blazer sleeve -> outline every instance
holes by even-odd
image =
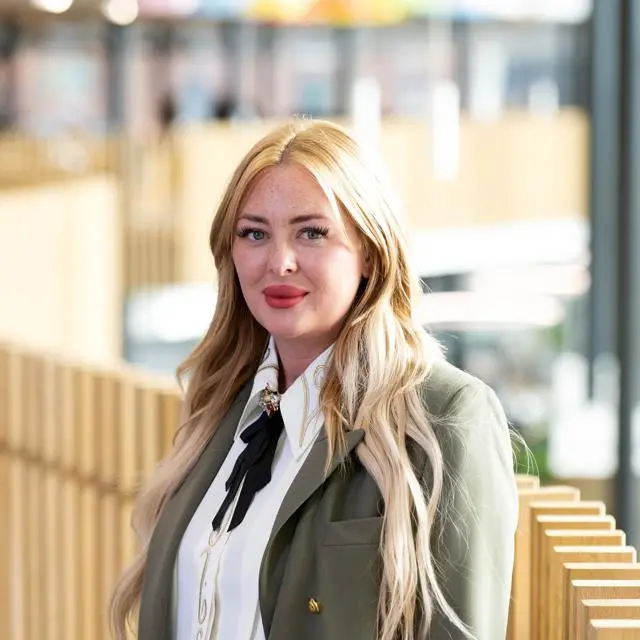
[[[510,434],[505,414],[493,391],[475,378],[453,394],[443,419],[436,429],[442,433],[440,437],[445,463],[445,480],[441,505],[442,512],[434,531],[432,550],[441,587],[447,599],[463,622],[467,624],[477,640],[502,640],[506,638],[514,556],[514,541],[518,515],[518,501]],[[433,618],[428,640],[462,640],[466,636],[450,623],[443,614],[437,612]]]

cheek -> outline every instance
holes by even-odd
[[[347,251],[334,252],[313,263],[313,272],[317,287],[324,290],[330,295],[338,295],[342,298],[354,296],[361,280],[361,269],[357,256]]]
[[[234,247],[232,255],[236,272],[241,282],[245,284],[252,276],[256,269],[256,257],[251,251],[247,251],[243,248],[239,246]]]

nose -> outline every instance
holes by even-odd
[[[284,275],[294,273],[297,269],[297,257],[293,248],[286,242],[275,242],[271,244],[268,260],[268,267],[270,271],[276,275]]]

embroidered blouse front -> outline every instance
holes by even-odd
[[[226,531],[235,505],[228,510],[219,531],[213,532],[211,522],[226,494],[225,483],[238,456],[245,446],[240,437],[243,430],[257,419],[262,411],[259,405],[260,394],[268,383],[275,390],[278,386],[278,360],[274,341],[271,337],[264,359],[255,376],[250,397],[241,417],[231,449],[185,531],[177,557],[177,593],[173,593],[177,608],[174,638],[178,640],[265,640],[260,616],[258,586],[260,564],[280,506],[288,490],[304,462],[322,427],[323,419],[319,404],[319,395],[325,366],[332,351],[331,346],[317,358],[280,398],[280,408],[285,427],[273,463],[271,482],[256,494],[244,520],[230,532]]]

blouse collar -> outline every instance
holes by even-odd
[[[320,404],[320,393],[328,360],[333,350],[333,344],[317,357],[280,397],[280,408],[289,444],[295,458],[299,458],[315,440],[324,423],[324,418]],[[258,401],[262,391],[268,384],[277,391],[279,367],[276,346],[273,336],[271,336],[261,363],[255,375],[251,393],[238,427],[236,437],[260,415],[261,411]]]

